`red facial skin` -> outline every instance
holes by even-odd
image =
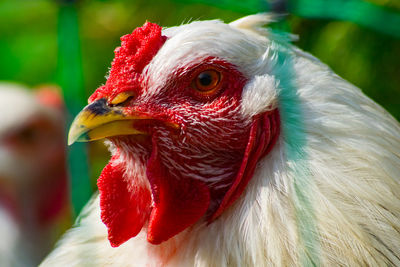
[[[210,223],[214,220],[240,196],[251,178],[258,160],[271,150],[279,134],[279,114],[277,110],[246,119],[240,114],[241,94],[247,79],[232,65],[218,58],[209,57],[175,72],[170,77],[171,82],[150,99],[145,97],[147,91],[142,70],[161,47],[166,39],[161,33],[161,27],[155,24],[147,23],[142,27],[137,29],[130,35],[122,37],[122,48],[116,49],[116,57],[113,62],[109,78],[105,86],[100,87],[90,98],[90,102],[104,98],[109,102],[118,94],[124,91],[130,91],[135,97],[122,104],[124,115],[143,114],[153,119],[134,122],[134,127],[148,133],[147,137],[127,136],[110,138],[119,150],[105,168],[98,181],[102,219],[108,228],[109,239],[112,246],[118,246],[138,233],[146,222],[149,221],[147,233],[148,241],[153,244],[158,244],[167,240],[202,219]],[[144,180],[126,176],[123,171],[128,167],[118,160],[120,153],[131,153],[122,151],[127,145],[132,152],[140,150],[142,163],[146,168],[146,178],[149,183],[129,182]],[[221,79],[217,88],[209,93],[200,92],[193,87],[193,81],[203,70],[213,69],[220,73]],[[172,127],[171,122],[179,125],[179,129]],[[147,51],[144,57],[141,51]]]

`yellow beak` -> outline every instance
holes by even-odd
[[[68,146],[76,142],[84,142],[101,139],[107,137],[122,135],[127,135],[146,134],[146,133],[138,130],[133,127],[133,121],[140,119],[148,119],[148,117],[142,116],[128,116],[123,113],[121,107],[111,107],[107,105],[106,99],[102,98],[86,106],[75,118],[70,128],[68,136]]]

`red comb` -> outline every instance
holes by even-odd
[[[139,89],[137,88],[140,75],[145,67],[151,60],[165,42],[167,38],[161,34],[162,27],[153,23],[147,22],[141,27],[137,28],[130,34],[125,35],[121,37],[121,46],[114,49],[115,57],[112,63],[109,77],[105,85],[97,89],[93,95],[89,98],[89,102],[91,102],[102,97],[107,96],[112,97],[123,91]]]
[[[46,86],[41,86],[37,89],[39,90],[34,91],[36,97],[41,104],[45,106],[60,110],[64,110],[64,103],[61,92],[60,93],[60,88],[50,85],[44,85]]]

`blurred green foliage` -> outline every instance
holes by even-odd
[[[375,32],[371,30],[359,27],[351,23],[341,22],[332,22],[320,20],[307,21],[302,19],[297,18],[293,20],[293,30],[301,37],[297,45],[303,49],[312,53],[322,61],[330,66],[337,74],[359,87],[369,96],[381,105],[399,120],[400,118],[400,40],[393,37]]]
[[[300,36],[296,45],[314,55],[330,66],[339,75],[361,88],[368,95],[388,110],[391,114],[400,120],[400,39],[348,22],[317,19],[309,19],[288,15],[287,22],[292,32]],[[84,0],[78,2],[78,15],[80,30],[80,38],[85,96],[89,96],[98,86],[105,82],[104,76],[110,66],[114,48],[120,44],[119,37],[130,32],[136,27],[141,25],[147,20],[166,26],[178,25],[184,22],[219,18],[228,22],[244,16],[247,10],[233,11],[198,3],[187,4],[183,1],[166,0],[162,1],[133,0],[118,0],[108,1]],[[42,0],[0,0],[0,80],[8,80],[21,82],[33,86],[44,83],[57,83],[57,19],[60,1]],[[105,164],[105,150],[95,142],[90,152],[94,168],[92,176],[97,178],[100,170]],[[371,0],[369,1],[391,9],[400,13],[400,5],[398,0]]]

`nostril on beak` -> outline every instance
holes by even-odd
[[[122,107],[127,105],[133,98],[134,100],[134,93],[132,92],[126,91],[128,92],[123,92],[114,97],[111,101],[108,102],[108,106],[112,107],[117,106],[122,106]]]

